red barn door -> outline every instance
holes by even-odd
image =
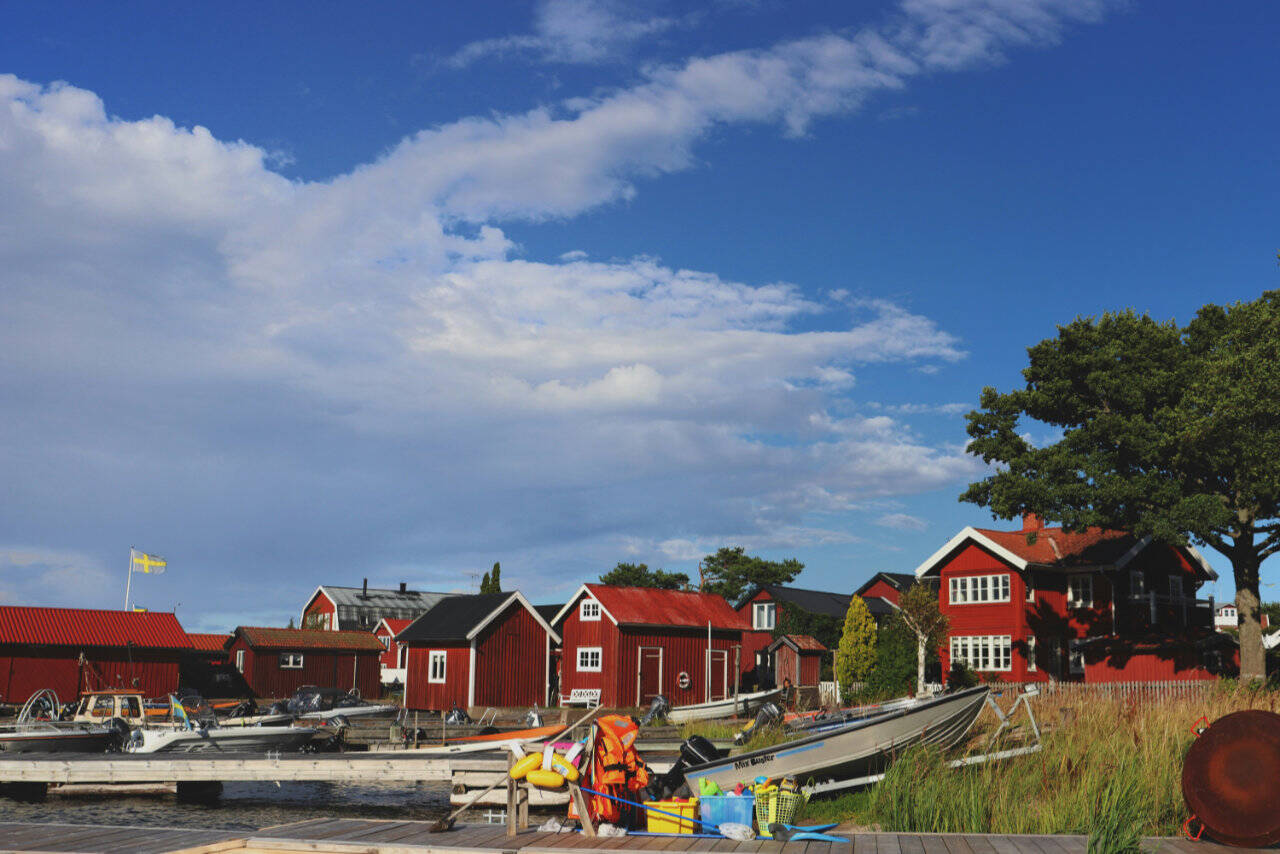
[[[638,688],[637,705],[642,707],[648,705],[654,697],[661,693],[662,669],[662,647],[639,647],[639,657]]]
[[[728,652],[724,650],[710,650],[708,681],[711,701],[726,699],[729,695],[729,665]]]

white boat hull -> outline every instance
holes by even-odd
[[[750,715],[766,702],[778,699],[781,694],[781,688],[772,690],[741,694],[736,697],[706,703],[674,707],[667,712],[666,718],[673,723],[681,723],[698,720],[707,720]]]
[[[392,704],[372,704],[358,706],[342,707],[321,711],[310,711],[297,714],[298,720],[331,720],[338,717],[354,718],[394,713],[398,712],[400,707]]]
[[[160,753],[218,751],[230,753],[237,752],[297,752],[310,741],[318,730],[306,727],[212,727],[208,729],[137,729],[127,748],[129,752],[143,754]]]

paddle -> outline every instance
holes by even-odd
[[[491,785],[445,818],[437,821],[429,827],[428,831],[434,833],[448,831],[453,825],[457,817],[480,801],[486,795],[507,782],[508,776],[504,773]],[[551,737],[548,741],[553,741],[568,733],[594,716],[599,710],[599,706],[575,722]]]

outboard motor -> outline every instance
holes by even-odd
[[[653,774],[647,790],[653,800],[663,800],[673,797],[689,797],[691,793],[684,776],[684,770],[689,767],[704,764],[721,757],[721,752],[706,738],[699,736],[692,736],[681,745],[678,757],[670,770],[663,774]]]
[[[111,730],[111,737],[107,748],[109,752],[113,752],[122,751],[129,741],[132,734],[132,730],[128,723],[124,719],[117,717],[112,717],[106,726]]]
[[[524,718],[525,727],[532,728],[543,726],[543,719],[540,713],[534,708],[530,708]]]
[[[704,737],[695,735],[685,740],[680,747],[680,757],[685,763],[685,767],[700,765],[713,761],[722,757],[722,753],[714,744]]]
[[[455,704],[445,718],[445,723],[451,725],[459,725],[471,723],[473,722],[470,716]]]
[[[269,713],[273,715],[282,714],[289,714],[290,712],[287,701],[278,700],[270,706]]]
[[[744,727],[734,734],[733,740],[736,745],[744,744],[750,741],[759,730],[778,724],[783,718],[783,712],[777,704],[770,702],[762,705],[758,711],[756,717]]]
[[[649,709],[639,722],[639,726],[643,727],[658,719],[665,719],[671,707],[667,698],[663,695],[659,694],[653,700]]]

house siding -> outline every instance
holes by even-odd
[[[304,609],[300,626],[304,628],[309,628],[308,617],[315,615],[328,615],[327,629],[337,630],[336,607],[323,592],[317,591],[313,598]]]
[[[513,602],[476,639],[477,658],[475,704],[487,706],[523,706],[542,705],[545,701],[547,632],[519,602]]]
[[[767,665],[767,658],[761,656],[774,639],[771,631],[753,631],[743,631],[741,672],[745,673],[752,672],[758,661]],[[753,605],[758,602],[774,601],[774,597],[767,590],[760,590],[737,610],[749,623],[753,624]],[[775,607],[775,619],[780,618],[784,603],[778,602]]]
[[[305,649],[254,649],[241,637],[237,637],[230,648],[229,659],[234,665],[237,650],[243,649],[245,653],[244,677],[257,696],[267,698],[282,698],[290,696],[300,687],[311,685],[349,690],[356,689],[365,697],[378,697],[380,690],[380,668],[377,651],[360,652]],[[284,652],[297,652],[303,654],[303,667],[296,669],[279,667],[279,655]]]
[[[864,600],[868,598],[882,598],[896,605],[899,603],[901,592],[895,587],[882,579],[879,579],[860,595]]]
[[[3,702],[21,704],[37,690],[52,688],[64,702],[75,699],[82,690],[110,687],[137,688],[149,696],[163,695],[177,690],[179,681],[179,662],[182,652],[171,651],[82,648],[63,646],[38,647],[22,645],[1,645],[0,650],[0,698]],[[79,662],[82,652],[86,660],[84,666]]]
[[[408,660],[405,699],[406,709],[446,711],[456,705],[463,709],[468,708],[470,676],[470,644],[457,642],[445,643],[438,642],[429,644],[425,642],[421,645],[410,644]],[[432,683],[428,681],[430,651],[446,651],[446,681],[442,683]]]

